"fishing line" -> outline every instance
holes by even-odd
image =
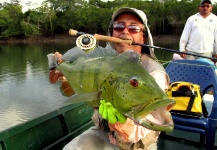
[[[204,56],[202,56],[198,54],[194,54],[186,52],[179,52],[181,51],[171,49],[159,47],[158,46],[154,46],[143,44],[138,43],[134,42],[132,42],[132,45],[138,45],[144,47],[148,47],[152,48],[159,49],[171,52],[180,53],[189,55],[196,56],[209,59],[216,60],[217,60],[217,58],[210,57]]]

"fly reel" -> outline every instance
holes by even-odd
[[[94,36],[89,34],[82,34],[84,35],[80,35],[76,40],[76,45],[82,49],[83,49],[85,53],[87,53],[95,49],[96,45],[96,40]]]

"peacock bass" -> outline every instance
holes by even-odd
[[[169,98],[158,85],[155,80],[144,68],[140,62],[140,55],[132,50],[119,54],[115,50],[103,48],[98,46],[93,52],[86,53],[78,47],[74,47],[63,55],[61,63],[56,65],[56,68],[61,71],[75,92],[75,94],[66,102],[69,103],[86,102],[90,107],[99,108],[100,100],[103,99],[107,102],[109,102],[122,114],[134,120],[134,122],[152,130],[161,131],[172,131],[174,126],[169,110],[175,103],[175,101]],[[53,54],[48,54],[48,58],[53,56]]]

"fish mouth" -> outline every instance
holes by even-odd
[[[139,124],[148,128],[152,130],[158,131],[171,132],[174,128],[174,124],[170,113],[163,107],[161,108],[159,108],[146,116],[145,118],[138,121],[138,125]]]
[[[136,110],[137,110],[130,114],[126,114],[127,116],[133,120],[138,124],[152,130],[157,131],[171,132],[174,128],[174,124],[170,112],[169,112],[174,105],[175,105],[175,101],[171,99],[168,99],[164,100],[159,100],[147,105],[143,106],[137,106],[133,109]]]

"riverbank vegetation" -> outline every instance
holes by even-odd
[[[198,5],[200,2],[200,0],[183,0],[179,1],[175,0],[150,0],[152,1],[136,0],[133,1],[129,0],[121,0],[109,1],[105,2],[100,0],[88,0],[90,1],[82,0],[45,0],[40,7],[34,9],[30,9],[26,12],[22,12],[22,7],[20,4],[20,0],[11,0],[11,3],[0,3],[0,28],[1,32],[0,37],[1,40],[30,38],[41,37],[54,37],[57,35],[68,34],[69,28],[75,29],[79,31],[90,33],[106,34],[108,25],[111,19],[112,12],[120,7],[134,7],[143,10],[146,14],[148,19],[148,23],[151,31],[153,35],[171,35],[180,36],[186,21],[189,16],[195,14],[198,10]],[[213,9],[213,13],[216,14],[217,10],[214,5]]]

